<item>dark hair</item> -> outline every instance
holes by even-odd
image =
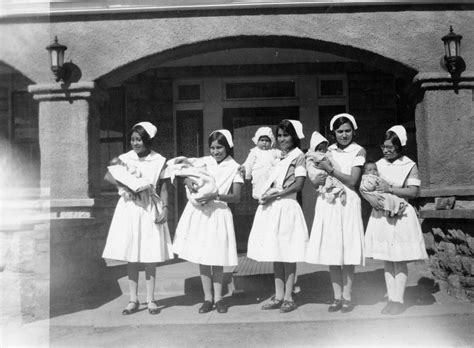
[[[233,150],[230,146],[228,142],[226,137],[221,133],[218,131],[214,131],[216,132],[211,133],[208,139],[208,146],[210,147],[213,141],[217,141],[217,143],[225,147],[226,153],[226,157],[229,156],[233,156]]]
[[[153,140],[146,131],[141,125],[137,125],[133,127],[132,128],[129,135],[129,142],[131,141],[131,137],[134,132],[138,133],[138,134],[141,138],[144,145],[148,150],[150,150],[153,144]]]
[[[375,164],[376,166],[376,161],[371,159],[367,159],[364,164],[364,169],[367,165],[371,164]]]
[[[301,144],[301,142],[292,123],[289,120],[285,119],[280,122],[276,128],[276,133],[278,137],[278,130],[280,129],[287,133],[292,137],[293,143],[294,146],[300,148]]]
[[[404,150],[404,148],[401,144],[400,140],[395,132],[391,131],[387,131],[384,138],[383,142],[390,140],[398,154],[402,154]]]
[[[334,121],[333,126],[333,132],[341,126],[346,123],[349,123],[354,133],[354,130],[355,132],[354,126],[351,120],[348,118],[344,116],[342,116]]]

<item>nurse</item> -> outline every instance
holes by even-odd
[[[291,312],[297,308],[292,296],[296,272],[296,262],[304,261],[308,237],[308,231],[302,210],[296,198],[297,193],[302,190],[306,176],[305,161],[304,155],[300,148],[300,140],[304,138],[302,124],[296,120],[283,120],[277,127],[277,140],[282,151],[282,157],[272,170],[263,192],[268,192],[259,200],[260,204],[257,209],[249,238],[247,256],[258,261],[273,262],[275,281],[275,295],[269,302],[262,306],[262,310],[279,309],[281,313]]]
[[[210,156],[202,158],[210,175],[214,177],[218,191],[214,197],[204,197],[196,200],[201,204],[194,204],[188,201],[177,226],[173,247],[175,253],[181,258],[199,265],[200,274],[204,293],[204,301],[198,313],[207,313],[215,308],[218,313],[225,313],[229,310],[222,297],[223,266],[236,266],[238,261],[233,219],[228,203],[236,203],[240,201],[243,179],[238,170],[240,166],[232,157],[233,140],[230,132],[224,128],[211,133],[208,140]],[[191,192],[195,191],[192,180],[187,178],[184,182]]]
[[[354,267],[363,263],[364,259],[363,247],[364,235],[361,211],[361,201],[356,191],[356,186],[360,179],[366,155],[365,149],[353,141],[357,127],[356,119],[351,114],[343,113],[334,116],[330,122],[329,128],[337,142],[329,146],[328,152],[339,169],[334,168],[328,159],[321,161],[315,166],[325,171],[331,176],[337,179],[343,184],[346,193],[344,201],[340,195],[334,199],[328,199],[329,195],[317,197],[314,219],[308,249],[306,255],[306,262],[311,263],[328,265],[334,294],[334,298],[328,309],[329,313],[341,310],[343,313],[352,311],[354,306],[352,300],[352,286],[354,275]]]
[[[118,260],[128,262],[127,269],[130,300],[127,306],[123,309],[122,314],[127,315],[132,314],[138,311],[140,304],[137,293],[140,264],[144,264],[146,280],[147,300],[147,307],[150,314],[159,314],[159,309],[154,296],[155,285],[156,263],[172,258],[171,243],[167,222],[168,206],[167,208],[168,192],[163,176],[166,159],[151,149],[153,139],[157,132],[157,128],[149,122],[140,122],[133,126],[130,133],[130,143],[132,150],[119,156],[119,161],[128,168],[133,169],[133,174],[150,184],[147,189],[136,193],[132,191],[125,186],[113,181],[117,186],[120,196],[112,220],[102,258]],[[159,192],[163,203],[163,211],[157,220],[156,207],[157,192]]]
[[[407,202],[403,213],[393,217],[385,216],[383,200],[371,203],[373,208],[368,224],[365,238],[366,256],[385,261],[384,266],[388,300],[387,304],[382,310],[382,314],[398,315],[404,311],[404,295],[408,274],[407,263],[410,261],[428,259],[421,228],[414,208]],[[405,128],[400,125],[396,125],[387,130],[382,146],[383,158],[376,162],[377,167],[380,177],[385,180],[377,186],[377,190],[395,195],[405,200],[416,197],[419,191],[420,181],[416,163],[403,154],[407,140],[407,134]]]

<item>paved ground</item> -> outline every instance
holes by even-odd
[[[55,309],[56,315],[52,319],[19,326],[11,324],[4,327],[2,331],[3,346],[100,347],[142,347],[149,346],[182,347],[249,346],[253,347],[340,346],[474,346],[474,304],[457,301],[439,289],[433,281],[425,263],[410,264],[410,273],[406,295],[407,310],[399,316],[386,316],[379,313],[385,302],[385,294],[382,263],[372,261],[365,267],[357,267],[354,294],[357,305],[352,313],[328,313],[327,308],[331,293],[328,273],[325,267],[301,264],[298,269],[298,293],[296,298],[299,308],[291,313],[281,314],[277,311],[261,311],[260,307],[272,294],[272,276],[235,277],[234,282],[229,285],[229,295],[226,299],[230,306],[228,314],[213,313],[197,314],[202,300],[197,267],[186,262],[173,263],[159,267],[157,281],[161,313],[155,316],[149,315],[144,304],[137,314],[122,317],[121,311],[127,300],[126,278],[117,279],[123,293],[111,300],[90,302],[86,305],[78,303]],[[234,288],[245,291],[229,296]],[[139,292],[143,301],[145,291],[142,285]]]

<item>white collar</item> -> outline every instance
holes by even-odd
[[[296,147],[290,151],[285,153],[285,152],[282,151],[281,155],[281,159],[283,159],[287,157],[295,151],[297,151],[297,153],[299,149],[299,152],[302,152],[298,147]]]
[[[212,165],[221,166],[225,166],[229,164],[229,163],[233,163],[234,161],[232,157],[232,156],[229,155],[219,163],[215,160],[215,158],[211,156],[207,156],[209,159],[209,164]]]
[[[125,155],[131,159],[139,161],[139,160],[146,161],[154,161],[162,158],[162,156],[154,151],[152,149],[150,152],[147,156],[143,157],[139,157],[137,153],[133,150],[131,150]]]
[[[415,162],[413,162],[413,161],[406,156],[402,155],[402,156],[396,159],[395,161],[391,162],[383,158],[380,159],[381,163],[382,163],[388,166],[400,166],[409,165]]]
[[[343,149],[340,149],[337,145],[337,143],[330,145],[328,149],[339,152],[352,153],[350,152],[358,151],[360,150],[360,146],[357,144],[353,142]]]

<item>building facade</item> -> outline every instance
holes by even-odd
[[[317,130],[328,136],[328,121],[335,113],[350,112],[358,120],[357,142],[366,148],[371,159],[381,158],[379,146],[385,130],[395,124],[403,124],[409,132],[408,155],[418,162],[423,184],[418,202],[434,274],[456,296],[472,300],[474,235],[472,220],[474,216],[473,124],[474,6],[465,1],[447,4],[443,1],[361,1],[259,2],[236,4],[223,1],[185,1],[169,4],[165,1],[143,1],[137,6],[120,0],[47,4],[47,8],[5,7],[0,20],[0,88],[1,160],[12,174],[2,176],[3,196],[2,258],[3,280],[8,276],[29,285],[12,295],[23,319],[55,315],[65,297],[91,298],[98,293],[117,294],[116,274],[108,269],[100,257],[117,196],[103,180],[107,161],[128,149],[127,130],[138,121],[148,120],[158,126],[154,149],[168,158],[179,155],[198,156],[207,154],[207,135],[213,130],[226,127],[235,135],[235,159],[242,163],[252,145],[251,138],[258,125],[275,125],[283,118],[300,119],[306,136],[301,146],[308,149],[311,132]],[[468,67],[455,82],[440,62],[445,54],[441,37],[448,33],[450,24],[462,36],[462,56]],[[244,250],[256,206],[246,185],[242,203],[233,207],[239,250]],[[46,48],[56,37],[67,47],[65,61],[72,76],[65,81],[55,82]],[[315,196],[308,184],[300,198],[309,225],[313,218]],[[173,196],[172,231],[185,201],[180,187]],[[29,308],[23,308],[24,296],[34,297]],[[26,211],[36,218],[25,219]],[[18,247],[25,242],[29,248]]]

